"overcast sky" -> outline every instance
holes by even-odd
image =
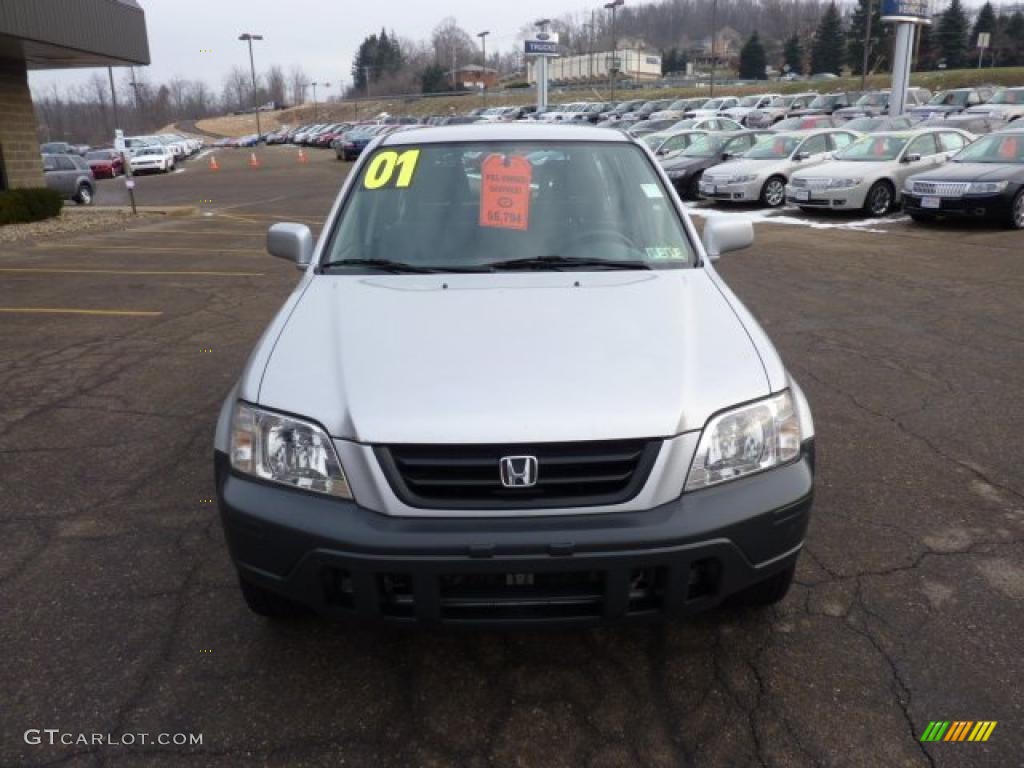
[[[350,65],[357,46],[366,35],[385,27],[406,38],[425,39],[443,18],[450,15],[471,34],[490,29],[489,49],[509,50],[520,27],[538,18],[585,11],[604,5],[604,0],[447,0],[436,2],[421,0],[207,0],[138,0],[146,12],[152,64],[146,70],[149,80],[159,82],[178,75],[190,79],[204,79],[219,92],[225,74],[235,65],[248,66],[247,48],[236,39],[242,31],[263,34],[265,41],[254,43],[257,67],[261,71],[276,63],[287,69],[300,64],[312,80],[332,83],[331,93],[337,95],[341,77],[350,80]],[[65,70],[33,73],[30,80],[34,90],[83,82],[96,70]],[[984,0],[965,0],[965,5],[976,8]],[[937,0],[935,7],[940,10],[949,3]]]
[[[286,68],[301,64],[311,79],[333,83],[331,92],[336,94],[340,76],[349,81],[351,61],[358,45],[367,34],[379,31],[382,26],[412,40],[428,38],[434,27],[446,16],[452,16],[471,34],[490,29],[489,45],[505,50],[512,46],[520,26],[543,16],[574,12],[590,5],[579,0],[521,0],[510,2],[490,0],[444,0],[435,3],[422,0],[210,0],[138,0],[146,13],[152,65],[146,69],[151,81],[162,81],[178,75],[191,79],[204,79],[219,91],[226,72],[234,65],[248,66],[247,47],[236,39],[241,32],[263,34],[265,41],[254,43],[257,69],[262,70],[274,63]],[[34,90],[86,80],[95,70],[90,69],[32,73],[31,82]]]

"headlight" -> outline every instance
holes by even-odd
[[[1008,187],[1008,181],[1004,181],[994,182],[974,182],[969,185],[967,190],[967,194],[993,194],[1002,192]]]
[[[786,391],[781,394],[716,415],[705,425],[685,486],[685,491],[692,491],[772,468],[795,459],[800,454],[802,437],[798,418],[790,393]]]
[[[751,182],[757,178],[756,175],[749,174],[747,175],[741,175],[733,176],[729,178],[727,183],[731,184],[735,184]]]
[[[861,183],[862,179],[858,178],[834,178],[828,180],[827,187],[829,189],[840,189],[853,187],[857,186]]]
[[[230,450],[231,466],[238,472],[270,481],[351,500],[352,495],[331,440],[322,428],[312,423],[266,411],[239,402],[233,415]]]

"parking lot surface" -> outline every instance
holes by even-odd
[[[321,151],[301,165],[293,148],[260,149],[261,168],[248,167],[249,152],[219,151],[220,172],[195,159],[180,173],[138,180],[140,203],[197,205],[201,215],[115,232],[17,245],[0,252],[0,626],[2,765],[134,766],[221,765],[485,766],[1023,766],[1024,590],[1024,409],[1024,252],[1020,234],[995,229],[911,226],[899,217],[865,227],[851,219],[758,224],[755,248],[723,257],[719,269],[764,325],[809,396],[817,421],[818,485],[809,538],[790,597],[770,611],[720,611],[675,624],[574,632],[411,632],[344,625],[313,619],[278,626],[251,615],[240,598],[213,501],[212,442],[216,412],[256,340],[297,279],[295,269],[263,252],[264,228],[279,219],[320,225],[349,166]],[[202,746],[26,744],[24,731],[48,728],[76,734],[202,733]],[[932,720],[998,721],[987,743],[921,743],[919,737]],[[98,204],[126,203],[121,180],[100,183]]]

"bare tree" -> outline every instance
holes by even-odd
[[[267,72],[265,78],[267,99],[282,104],[287,101],[287,79],[282,67],[274,64]]]
[[[300,66],[296,65],[290,69],[288,77],[288,83],[291,94],[291,104],[298,105],[305,103],[305,95],[306,87],[309,82],[309,78],[305,71]]]
[[[249,74],[239,66],[234,66],[224,79],[223,88],[223,101],[225,106],[236,111],[241,111],[251,104],[250,98],[251,82]]]

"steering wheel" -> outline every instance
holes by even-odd
[[[606,242],[609,240],[613,240],[630,249],[636,251],[637,247],[633,240],[619,230],[608,228],[600,228],[574,234],[568,241],[566,245],[567,251],[589,243],[602,242]]]

